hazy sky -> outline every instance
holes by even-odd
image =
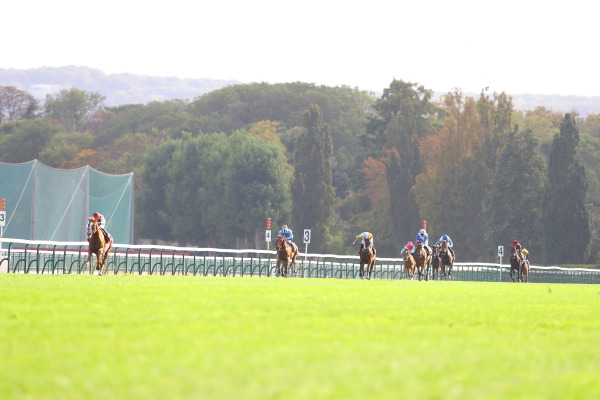
[[[87,66],[108,73],[127,73],[188,78],[231,79],[243,82],[287,82],[300,81],[334,86],[343,85],[380,92],[395,78],[421,84],[428,89],[445,92],[457,87],[466,92],[479,92],[485,86],[496,92],[600,96],[599,3],[591,0],[547,1],[527,0],[384,0],[306,0],[302,1],[270,0],[171,0],[167,1],[109,0],[22,0],[5,2],[0,9],[0,68],[26,69],[47,66]]]

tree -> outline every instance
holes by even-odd
[[[248,134],[244,131],[237,131],[228,138],[228,158],[225,174],[225,179],[221,182],[224,186],[226,202],[219,203],[223,206],[222,217],[223,231],[234,240],[236,248],[248,248],[251,240],[253,247],[260,248],[264,242],[263,235],[264,222],[268,216],[275,221],[287,220],[290,216],[291,200],[290,183],[292,175],[292,169],[286,161],[279,144],[271,143],[260,137]]]
[[[580,140],[579,134],[574,115],[568,112],[561,123],[559,131],[554,137],[548,162],[548,182],[543,198],[542,225],[543,231],[542,242],[546,263],[569,264],[583,263],[588,258],[591,241],[591,217],[587,199],[589,185],[587,181],[586,170],[577,151]]]
[[[385,162],[388,187],[390,198],[388,214],[389,219],[393,225],[394,241],[399,248],[401,242],[411,238],[421,225],[421,214],[412,189],[416,182],[416,176],[422,172],[423,168],[420,151],[420,139],[432,134],[435,129],[437,118],[441,114],[441,110],[431,103],[432,92],[416,84],[394,80],[373,107],[377,114],[370,118],[366,133],[373,143],[385,143],[385,149],[390,150],[389,157]]]
[[[488,193],[484,202],[485,232],[488,248],[495,249],[497,245],[507,244],[517,239],[534,255],[542,256],[541,235],[541,207],[543,191],[546,181],[546,161],[536,149],[537,141],[529,130],[522,133],[515,130],[507,136],[506,145],[500,154],[498,164]]]
[[[40,159],[40,154],[48,145],[55,135],[64,132],[64,128],[60,125],[47,120],[22,120],[18,121],[13,121],[0,125],[0,161],[11,163],[16,163],[27,162],[36,159]]]
[[[149,238],[161,240],[173,240],[171,225],[172,221],[173,215],[167,205],[166,196],[167,198],[166,188],[170,181],[171,172],[169,166],[173,165],[173,159],[178,149],[181,145],[180,141],[174,140],[169,140],[158,147],[152,150],[146,155],[144,165],[141,174],[140,189],[136,198],[136,227],[138,232],[138,236],[142,238]]]
[[[74,88],[72,89],[63,89],[55,96],[47,95],[45,103],[45,112],[48,117],[57,121],[63,125],[69,131],[84,131],[87,122],[91,115],[103,109],[103,103],[106,98],[95,92],[88,92]]]
[[[9,86],[0,86],[0,123],[21,119],[26,113],[31,103],[32,97],[25,91]]]
[[[319,106],[312,104],[305,112],[303,116],[303,123],[305,132],[298,140],[295,156],[295,162],[294,179],[292,185],[293,206],[292,211],[292,218],[293,226],[297,229],[311,228],[315,251],[323,251],[326,247],[326,243],[329,239],[329,225],[332,214],[335,194],[332,182],[331,158],[332,152],[332,142],[328,126],[323,120],[323,116]]]

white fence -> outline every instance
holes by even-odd
[[[247,249],[241,250],[163,246],[115,244],[109,256],[106,268],[109,274],[162,275],[232,276],[247,276],[270,277],[276,276],[276,251]],[[34,241],[16,239],[0,238],[0,272],[47,274],[73,274],[90,273],[83,268],[87,257],[87,242],[68,242]],[[305,254],[301,253],[290,276],[306,278],[330,278],[353,279],[360,278],[360,265],[358,256],[345,256],[326,254]],[[530,270],[530,281],[535,282],[600,284],[600,270],[533,266]],[[510,266],[490,263],[454,263],[453,280],[466,281],[511,281],[509,274]],[[378,258],[372,277],[374,279],[408,279],[403,270],[403,258]],[[436,279],[440,276],[430,269],[428,279]]]

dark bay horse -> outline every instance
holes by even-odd
[[[290,269],[294,273],[294,267],[296,259],[298,255],[298,248],[293,246],[285,240],[283,236],[278,236],[276,241],[277,255],[277,261],[276,268],[277,274],[287,277]],[[283,265],[283,273],[281,268]]]
[[[523,282],[523,275],[526,275],[526,281],[528,282],[529,269],[529,265],[522,254],[520,249],[513,245],[511,249],[510,264],[510,276],[513,282],[517,281]]]
[[[430,263],[431,262],[430,257],[424,247],[424,243],[420,240],[416,242],[415,250],[413,256],[415,261],[418,274],[419,281],[420,281],[425,270]]]
[[[368,275],[367,279],[370,279],[376,260],[376,258],[371,241],[368,237],[364,239],[364,244],[363,248],[359,251],[360,259],[360,275],[361,279],[364,278],[365,271],[363,270],[366,264],[368,268]]]
[[[93,255],[95,254],[97,262],[96,267],[99,275],[103,275],[106,261],[111,250],[113,242],[111,237],[108,241],[105,238],[104,234],[100,228],[98,221],[94,220],[90,220],[91,224],[91,234],[89,240],[88,257],[83,270],[87,270]]]
[[[439,266],[441,267],[441,271],[442,277],[444,277],[448,280],[452,278],[452,274],[454,259],[454,255],[449,249],[447,240],[443,240],[441,243],[438,255],[439,261]]]
[[[435,280],[440,278],[439,273],[439,268],[440,264],[439,259],[439,247],[435,245],[432,246],[431,263],[431,280]],[[427,271],[427,277],[429,274],[429,265]]]

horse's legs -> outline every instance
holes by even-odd
[[[90,252],[88,252],[88,254],[86,262],[85,261],[83,271],[88,270],[90,264],[91,256],[92,258],[92,253]],[[90,275],[92,273],[91,269],[90,271]]]
[[[360,262],[360,275],[359,275],[361,279],[364,279],[364,264],[362,260]]]

